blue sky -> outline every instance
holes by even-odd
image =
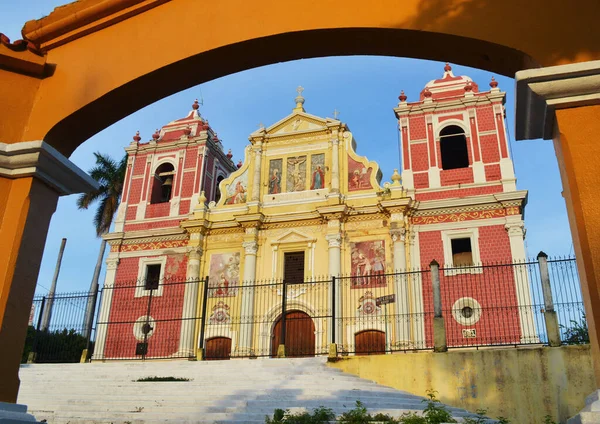
[[[293,111],[296,86],[303,85],[306,112],[320,116],[333,116],[334,109],[340,111],[339,119],[347,123],[357,139],[358,153],[378,162],[383,172],[384,181],[389,180],[394,168],[399,168],[398,131],[392,108],[396,106],[400,90],[404,90],[410,101],[417,100],[419,92],[427,82],[443,74],[444,63],[404,58],[360,56],[299,60],[262,67],[223,77],[169,96],[125,118],[92,137],[76,150],[70,159],[86,172],[93,166],[93,152],[99,151],[120,159],[136,130],[140,131],[143,140],[148,140],[155,129],[188,113],[195,98],[202,98],[204,103],[200,111],[218,133],[226,149],[231,147],[235,162],[241,158],[250,133],[258,128],[259,122],[268,126]],[[572,242],[554,150],[551,141],[537,140],[514,142],[514,79],[494,75],[503,91],[507,92],[507,123],[518,188],[530,190],[525,220],[527,231],[526,244],[528,255],[535,256],[541,249],[550,255],[565,255],[572,252]],[[37,293],[44,293],[50,285],[62,237],[68,238],[58,282],[58,292],[85,290],[89,287],[100,244],[92,225],[93,211],[78,211],[75,205],[76,196],[67,196],[60,199],[51,223],[39,275]],[[20,38],[20,30],[25,21],[42,17],[64,1],[42,0],[0,0],[0,31],[13,40]],[[485,91],[493,73],[453,64],[454,75],[469,75]]]

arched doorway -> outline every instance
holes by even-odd
[[[230,359],[232,340],[227,337],[214,337],[206,340],[204,360],[228,360]]]
[[[285,345],[286,357],[306,357],[315,355],[315,326],[313,320],[309,315],[301,311],[296,310],[286,312],[285,321]],[[271,353],[272,358],[276,356],[278,347],[281,344],[282,320],[280,316],[273,327]]]
[[[384,354],[386,350],[386,343],[385,332],[376,330],[366,330],[355,334],[355,355],[363,355]]]

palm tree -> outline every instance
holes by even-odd
[[[90,176],[99,183],[98,189],[81,195],[76,202],[79,209],[88,209],[94,202],[99,202],[93,222],[99,237],[108,232],[119,206],[122,194],[127,164],[127,154],[118,162],[106,155],[95,152],[96,164],[89,172]],[[106,241],[103,238],[101,245],[90,288],[90,296],[86,310],[84,326],[84,336],[88,337],[93,319],[99,277],[106,245]]]

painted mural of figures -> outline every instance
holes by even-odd
[[[287,191],[290,192],[298,191],[302,191],[306,189],[306,156],[298,156],[300,157],[288,158],[287,161]]]
[[[368,168],[363,164],[355,160],[348,156],[348,191],[356,191],[360,190],[371,189],[372,185],[370,181],[372,170],[372,168]]]
[[[246,190],[241,181],[237,181],[234,192],[232,196],[227,198],[225,204],[234,204],[245,203],[246,201]]]
[[[385,247],[383,239],[375,241],[360,242],[352,244],[351,257],[351,273],[353,277],[352,288],[371,287],[385,286],[385,278],[383,275],[385,272]]]
[[[237,295],[239,278],[240,252],[233,253],[223,253],[211,255],[209,271],[209,297],[231,297]]]
[[[282,192],[281,187],[281,177],[282,163],[282,159],[270,160],[269,174],[270,176],[268,186],[268,194],[278,194]]]
[[[226,205],[245,203],[247,199],[247,189],[248,174],[247,170],[237,177],[227,186],[226,195],[226,199],[224,203]]]
[[[312,174],[310,190],[320,189],[324,188],[325,184],[324,161],[324,154],[311,155],[311,164]]]

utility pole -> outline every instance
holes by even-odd
[[[63,255],[67,239],[63,237],[61,244],[57,261],[53,278],[50,290],[48,296],[45,310],[43,312],[41,327],[41,331],[47,331],[49,327],[51,319],[53,305],[57,282],[60,270]]]
[[[97,295],[99,287],[99,277],[106,246],[106,240],[102,239],[100,250],[98,257],[89,291],[89,295],[84,319],[83,332],[84,330],[83,336],[87,338],[91,337],[91,332],[93,325],[93,321],[95,312],[95,308],[97,300]]]

